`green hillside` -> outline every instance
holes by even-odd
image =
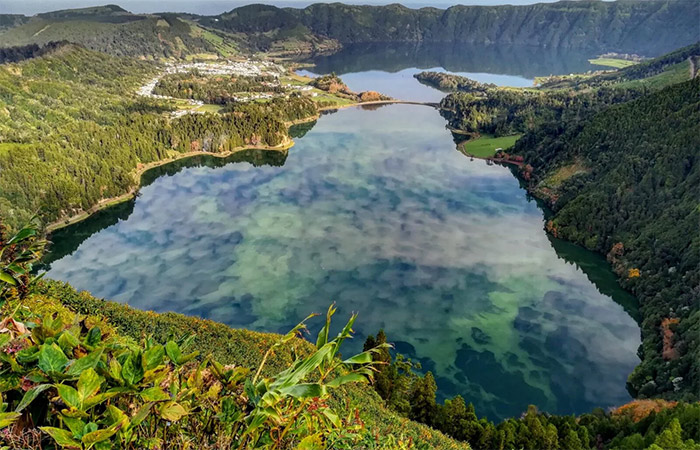
[[[272,147],[281,150],[290,143],[285,121],[300,119],[297,115],[317,108],[299,98],[267,105],[252,103],[237,106],[226,114],[190,114],[171,120],[169,114],[175,106],[167,101],[143,98],[136,95],[137,88],[156,74],[159,68],[154,64],[131,58],[118,58],[88,50],[74,44],[61,44],[46,54],[19,62],[0,65],[0,214],[10,227],[17,228],[38,212],[44,224],[86,211],[105,199],[122,196],[138,185],[134,171],[141,165],[174,157],[194,150],[224,154],[242,146]]]
[[[156,58],[181,58],[202,53],[217,53],[226,55],[236,48],[237,42],[229,36],[205,30],[173,14],[145,15],[132,14],[116,6],[106,6],[91,8],[51,12],[24,19],[14,27],[0,28],[0,47],[17,46],[35,43],[41,45],[54,41],[68,41],[80,44],[89,49],[121,56]]]
[[[640,353],[642,362],[629,378],[628,387],[633,396],[648,397],[663,394],[674,399],[700,392],[700,344],[697,331],[700,323],[696,288],[700,279],[700,237],[696,230],[700,218],[697,200],[700,187],[700,167],[698,163],[700,108],[700,78],[671,86],[628,103],[611,107],[583,123],[573,121],[563,125],[543,127],[524,136],[513,149],[532,166],[532,189],[551,203],[555,212],[547,228],[555,235],[608,255],[624,287],[636,294],[641,301],[643,343]],[[570,174],[561,178],[558,173]]]

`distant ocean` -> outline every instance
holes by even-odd
[[[19,14],[32,15],[38,13],[63,9],[78,8],[107,4],[116,4],[132,12],[139,13],[162,12],[185,12],[203,15],[216,15],[247,4],[256,3],[261,3],[284,7],[304,7],[320,1],[297,0],[277,1],[254,0],[248,1],[228,0],[117,0],[0,0],[0,14]],[[517,4],[517,5],[550,2],[555,0],[467,0],[463,2],[411,0],[401,1],[347,0],[342,3],[377,5],[395,3],[401,3],[408,7],[417,8],[429,6],[441,8],[446,8],[455,4],[478,5]]]

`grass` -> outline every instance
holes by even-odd
[[[601,66],[611,67],[619,69],[631,66],[637,64],[637,62],[623,59],[615,58],[597,58],[593,59],[588,60],[590,64]]]
[[[212,104],[205,104],[195,108],[195,111],[218,113],[221,109],[222,108],[220,105]]]
[[[314,101],[322,104],[321,107],[328,108],[345,106],[357,103],[352,100],[340,97],[335,96],[327,93],[321,90],[315,89],[311,92],[317,93],[317,96],[310,98]]]
[[[493,157],[498,148],[505,150],[513,146],[516,141],[521,137],[521,133],[517,135],[499,137],[495,137],[488,135],[483,135],[477,139],[468,141],[463,144],[465,152],[473,156],[481,158]]]
[[[650,89],[655,90],[661,89],[671,85],[683,82],[689,80],[690,74],[690,68],[688,60],[669,67],[663,72],[648,78],[628,81],[617,84],[618,87],[626,88],[644,86]]]
[[[585,173],[587,170],[585,166],[579,161],[572,162],[574,163],[559,168],[545,179],[543,184],[549,187],[556,188],[560,186],[564,181],[578,174]]]

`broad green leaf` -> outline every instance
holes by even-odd
[[[83,436],[87,434],[98,430],[99,428],[97,424],[93,422],[88,422],[90,423],[85,424],[81,434],[83,435]]]
[[[89,330],[88,334],[86,338],[86,344],[90,346],[94,346],[98,344],[101,340],[102,335],[101,331],[99,327],[95,326]]]
[[[177,421],[182,417],[188,413],[178,402],[171,401],[164,404],[160,409],[160,414],[163,419],[173,422]]]
[[[122,368],[121,364],[119,362],[116,358],[112,358],[109,363],[109,375],[115,380],[121,384],[123,384],[124,380],[121,374]]]
[[[64,448],[75,449],[81,449],[81,443],[75,440],[72,435],[70,431],[58,428],[50,427],[40,427],[41,430],[47,433],[55,440],[57,444]]]
[[[368,381],[366,376],[358,373],[348,373],[350,374],[343,375],[335,378],[326,384],[327,387],[335,388],[347,383],[353,383],[358,382],[363,383]]]
[[[110,438],[120,430],[124,426],[124,422],[121,421],[116,423],[105,429],[94,431],[86,434],[82,437],[81,441],[85,444],[86,448],[89,448],[95,444],[106,440]]]
[[[86,356],[79,359],[70,365],[66,371],[66,375],[73,377],[81,375],[85,370],[90,369],[94,369],[100,361],[103,351],[102,347],[92,352]]]
[[[107,412],[112,420],[112,424],[120,422],[124,422],[128,424],[129,420],[127,415],[120,409],[113,405],[109,405],[107,408]]]
[[[147,350],[143,353],[144,363],[144,367],[146,371],[154,369],[163,363],[163,360],[165,355],[165,351],[163,345],[155,345]]]
[[[72,387],[68,385],[62,384],[58,384],[56,387],[58,391],[59,396],[68,407],[77,409],[81,409],[81,403],[80,398],[77,391]]]
[[[81,373],[77,385],[77,389],[81,404],[82,404],[89,398],[96,394],[99,390],[100,386],[104,380],[104,379],[97,374],[94,369],[90,368]]]
[[[64,351],[68,351],[81,344],[79,339],[73,335],[69,330],[65,330],[58,339],[58,344]]]
[[[182,365],[185,364],[196,357],[200,353],[197,351],[188,354],[180,357],[179,362],[178,360],[178,365]]]
[[[51,384],[42,384],[33,387],[26,392],[23,397],[19,404],[15,410],[17,412],[21,412],[25,408],[42,392],[51,387]]]
[[[68,416],[62,415],[62,420],[68,427],[76,439],[80,439],[84,433],[84,431],[86,424],[84,421],[79,418],[70,417]]]
[[[16,353],[16,359],[20,364],[24,364],[38,360],[39,353],[40,349],[38,346],[33,346],[23,349]]]
[[[54,344],[43,344],[40,349],[38,361],[38,367],[47,374],[57,373],[61,373],[69,361],[68,359],[61,349],[57,344],[53,343]]]
[[[134,385],[138,383],[144,377],[144,372],[140,355],[132,353],[127,358],[125,361],[121,371],[121,375],[125,382],[130,385]]]
[[[0,430],[9,426],[13,424],[22,414],[18,412],[4,412],[0,414]]]
[[[179,361],[182,355],[179,346],[173,341],[168,341],[165,347],[165,351],[170,360],[175,364],[179,364]]]
[[[170,395],[164,392],[161,388],[156,386],[146,389],[140,393],[142,399],[147,402],[152,402],[159,401],[170,400]]]

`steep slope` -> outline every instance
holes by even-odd
[[[288,11],[273,6],[256,4],[237,8],[229,12],[216,17],[205,17],[199,18],[198,22],[205,26],[240,35],[250,48],[270,52],[311,52],[325,50],[333,50],[339,48],[339,44],[334,40],[324,38],[315,34]]]
[[[648,397],[661,394],[674,398],[694,398],[700,390],[700,312],[698,306],[700,291],[700,248],[698,196],[700,192],[700,132],[700,77],[662,89],[627,103],[610,107],[584,122],[574,121],[544,126],[525,135],[513,149],[532,166],[531,189],[551,204],[555,213],[546,227],[551,233],[607,255],[623,285],[639,297],[641,305],[643,344],[639,351],[642,361],[629,378],[628,388],[633,396]]]
[[[144,15],[132,14],[116,6],[107,6],[72,10],[65,10],[42,14],[15,22],[15,26],[9,27],[4,31],[0,31],[0,46],[5,47],[32,44],[44,44],[54,41],[68,41],[78,43],[90,49],[120,56],[145,57],[149,58],[180,57],[200,53],[222,53],[222,45],[230,51],[234,49],[236,44],[233,39],[220,33],[216,34],[201,28],[174,14]]]
[[[300,24],[318,35],[337,40],[343,44],[375,42],[455,42],[477,44],[512,44],[556,48],[583,49],[593,52],[614,51],[630,51],[651,55],[656,55],[693,42],[697,39],[697,23],[700,18],[700,10],[695,2],[668,0],[652,0],[645,2],[619,1],[615,2],[575,1],[519,6],[454,6],[444,10],[433,8],[411,9],[398,4],[383,6],[362,6],[337,3],[312,5],[303,9],[286,8],[284,14],[271,7],[258,7],[257,13],[252,9],[247,9],[245,26],[226,21],[225,17],[237,14],[237,9],[222,16],[219,25],[230,31],[244,31],[251,27],[293,29]],[[270,18],[285,18],[284,24],[275,24]],[[291,17],[296,18],[298,23],[291,21]],[[207,24],[218,26],[216,21]]]

